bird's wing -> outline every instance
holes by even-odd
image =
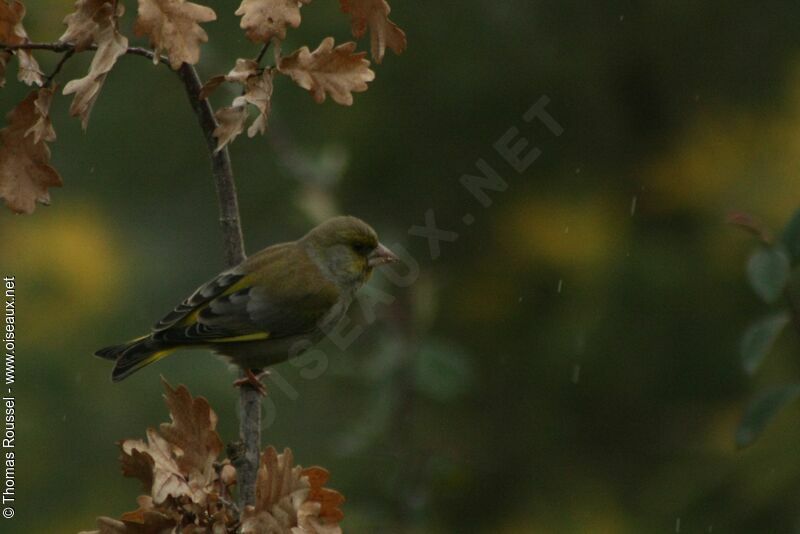
[[[251,257],[243,267],[243,272],[247,273],[214,296],[195,306],[169,328],[155,333],[158,339],[178,344],[198,344],[239,342],[281,338],[311,332],[339,298],[339,289],[323,276],[302,250],[290,244],[271,248]]]
[[[220,296],[237,290],[244,275],[234,270],[229,270],[220,274],[197,289],[170,312],[155,324],[152,328],[153,334],[171,329],[201,307],[213,299]]]

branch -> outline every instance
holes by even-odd
[[[69,52],[71,54],[77,52],[73,44],[58,41],[49,43],[39,42],[33,42],[18,44],[9,44],[0,42],[0,49],[11,50],[44,50],[59,53]],[[155,55],[153,51],[140,47],[128,47],[125,54],[141,56],[149,59],[152,61]],[[95,43],[81,50],[81,52],[88,51],[96,51],[98,47]],[[164,56],[159,56],[160,63],[169,64],[168,58]]]
[[[213,133],[218,125],[210,104],[207,99],[200,99],[202,84],[196,71],[192,66],[184,63],[177,72],[183,82],[188,97],[205,137],[208,149],[211,155],[212,166],[219,205],[220,224],[222,228],[225,250],[225,259],[228,267],[233,267],[245,259],[245,253],[239,215],[238,203],[235,183],[230,159],[227,147],[216,152],[217,140]]]
[[[245,259],[245,254],[236,189],[231,162],[227,147],[216,152],[217,141],[213,133],[218,125],[211,106],[207,99],[200,99],[202,84],[196,71],[191,65],[184,63],[177,72],[183,82],[187,95],[204,134],[211,159],[219,208],[219,219],[223,234],[226,263],[228,267],[233,267]],[[243,510],[245,506],[255,502],[255,485],[259,460],[261,420],[261,401],[260,394],[253,386],[241,385],[240,390],[239,414],[240,418],[240,439],[243,446],[240,458],[231,458],[237,468],[239,508]]]
[[[217,141],[213,134],[218,124],[208,99],[199,98],[202,84],[194,67],[185,63],[177,71],[205,138],[211,159],[212,168],[219,207],[219,220],[223,235],[225,260],[227,267],[236,266],[245,259],[245,254],[236,189],[230,157],[227,148],[216,151]],[[259,460],[261,415],[261,394],[252,386],[242,385],[240,389],[240,438],[243,450],[240,458],[234,460],[237,465],[239,509],[243,510],[245,506],[255,502],[255,484]],[[66,54],[48,80],[48,84],[58,72],[66,59],[77,51],[70,43],[54,42],[50,43],[27,43],[16,45],[0,44],[0,49],[13,50],[46,50]],[[152,51],[137,47],[129,47],[125,54],[141,56],[152,61],[155,55]],[[160,55],[159,60],[163,63],[169,63],[166,57]],[[92,45],[85,50],[96,50],[98,46]],[[261,51],[266,52],[266,45]]]
[[[267,41],[262,47],[258,55],[255,60],[259,66],[270,45],[271,41]]]
[[[55,77],[61,70],[63,66],[75,53],[74,49],[67,51],[62,57],[56,66],[51,74],[47,76],[44,82],[43,87],[49,87],[53,81]]]

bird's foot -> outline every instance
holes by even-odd
[[[246,369],[244,377],[237,379],[233,382],[233,386],[236,387],[248,386],[254,389],[262,396],[266,396],[267,392],[266,387],[261,380],[265,376],[269,375],[269,371],[267,370],[262,371],[257,374],[250,369]]]

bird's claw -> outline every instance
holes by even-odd
[[[233,383],[233,387],[238,387],[247,386],[251,387],[255,390],[262,396],[266,397],[267,393],[266,386],[261,382],[261,378],[268,375],[269,371],[266,370],[256,374],[250,369],[245,370],[245,376],[235,380]]]

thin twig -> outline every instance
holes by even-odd
[[[68,43],[61,42],[45,43],[40,43],[28,42],[30,43],[12,44],[0,43],[0,49],[17,50],[47,50],[57,52],[64,52],[68,50],[74,49],[74,46]],[[86,49],[96,49],[96,45]]]
[[[270,45],[271,41],[267,41],[263,46],[255,60],[259,66]]]
[[[45,87],[49,87],[55,77],[61,70],[64,64],[74,55],[75,49],[69,50],[63,55],[51,74],[45,79],[43,86]]]
[[[219,207],[219,220],[223,235],[226,265],[233,267],[245,259],[245,253],[239,213],[238,202],[231,162],[227,147],[217,151],[217,140],[214,135],[217,123],[213,110],[208,100],[200,98],[202,84],[196,70],[190,65],[184,63],[178,71],[190,102],[205,136],[208,150],[211,156],[212,166]],[[252,386],[244,385],[240,387],[240,439],[244,449],[242,458],[237,461],[238,504],[240,509],[255,502],[255,484],[259,460],[259,453],[261,442],[261,394]]]
[[[0,49],[13,50],[45,50],[60,53],[69,52],[73,53],[77,52],[73,44],[58,41],[50,43],[34,42],[18,44],[14,44],[0,43]],[[142,47],[128,47],[125,54],[141,56],[152,60],[155,55],[153,51]],[[98,47],[95,43],[79,51],[81,52],[88,51],[96,51]],[[169,64],[168,58],[164,56],[159,56],[160,63]]]

